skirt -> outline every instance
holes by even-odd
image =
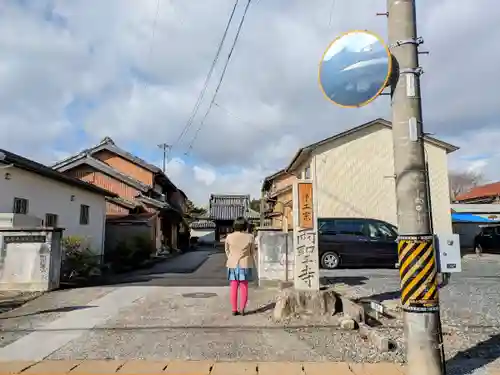
[[[228,280],[233,281],[252,281],[253,279],[253,269],[251,268],[240,268],[239,266],[235,268],[228,268],[227,270]]]

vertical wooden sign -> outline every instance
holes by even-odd
[[[303,180],[295,183],[293,187],[293,211],[294,215],[293,224],[294,234],[293,238],[294,254],[294,286],[295,290],[314,291],[319,290],[319,264],[316,211],[317,213],[317,204],[313,185],[315,180]]]
[[[300,228],[305,229],[313,229],[314,227],[313,197],[313,186],[311,182],[298,182],[298,200],[299,220],[298,224]]]

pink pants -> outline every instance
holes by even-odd
[[[230,280],[230,296],[232,308],[233,313],[238,311],[238,288],[241,292],[240,297],[240,309],[244,311],[246,307],[248,300],[248,281],[240,281]]]

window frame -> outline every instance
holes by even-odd
[[[89,205],[81,204],[80,207],[80,225],[88,225],[90,220],[90,207]]]
[[[51,227],[56,228],[58,224],[58,215],[53,213],[47,213],[45,214],[45,218],[44,225],[47,227]],[[54,222],[55,223],[50,223],[51,219],[50,221],[49,218],[52,218]]]
[[[302,175],[302,179],[307,180],[311,179],[312,178],[311,173],[311,163],[308,163],[304,169]]]
[[[24,215],[28,214],[29,210],[29,200],[25,198],[18,197],[14,197],[13,202],[13,207],[12,212],[15,214],[24,214]],[[24,211],[26,212],[21,212],[24,210],[16,210],[17,207],[23,208],[23,205],[25,209]],[[18,206],[18,202],[23,204],[20,206]]]

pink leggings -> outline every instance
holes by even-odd
[[[248,298],[248,281],[240,281],[230,280],[230,296],[233,313],[234,312],[238,311],[238,290],[239,288],[241,293],[240,296],[240,309],[245,310],[247,304]]]

